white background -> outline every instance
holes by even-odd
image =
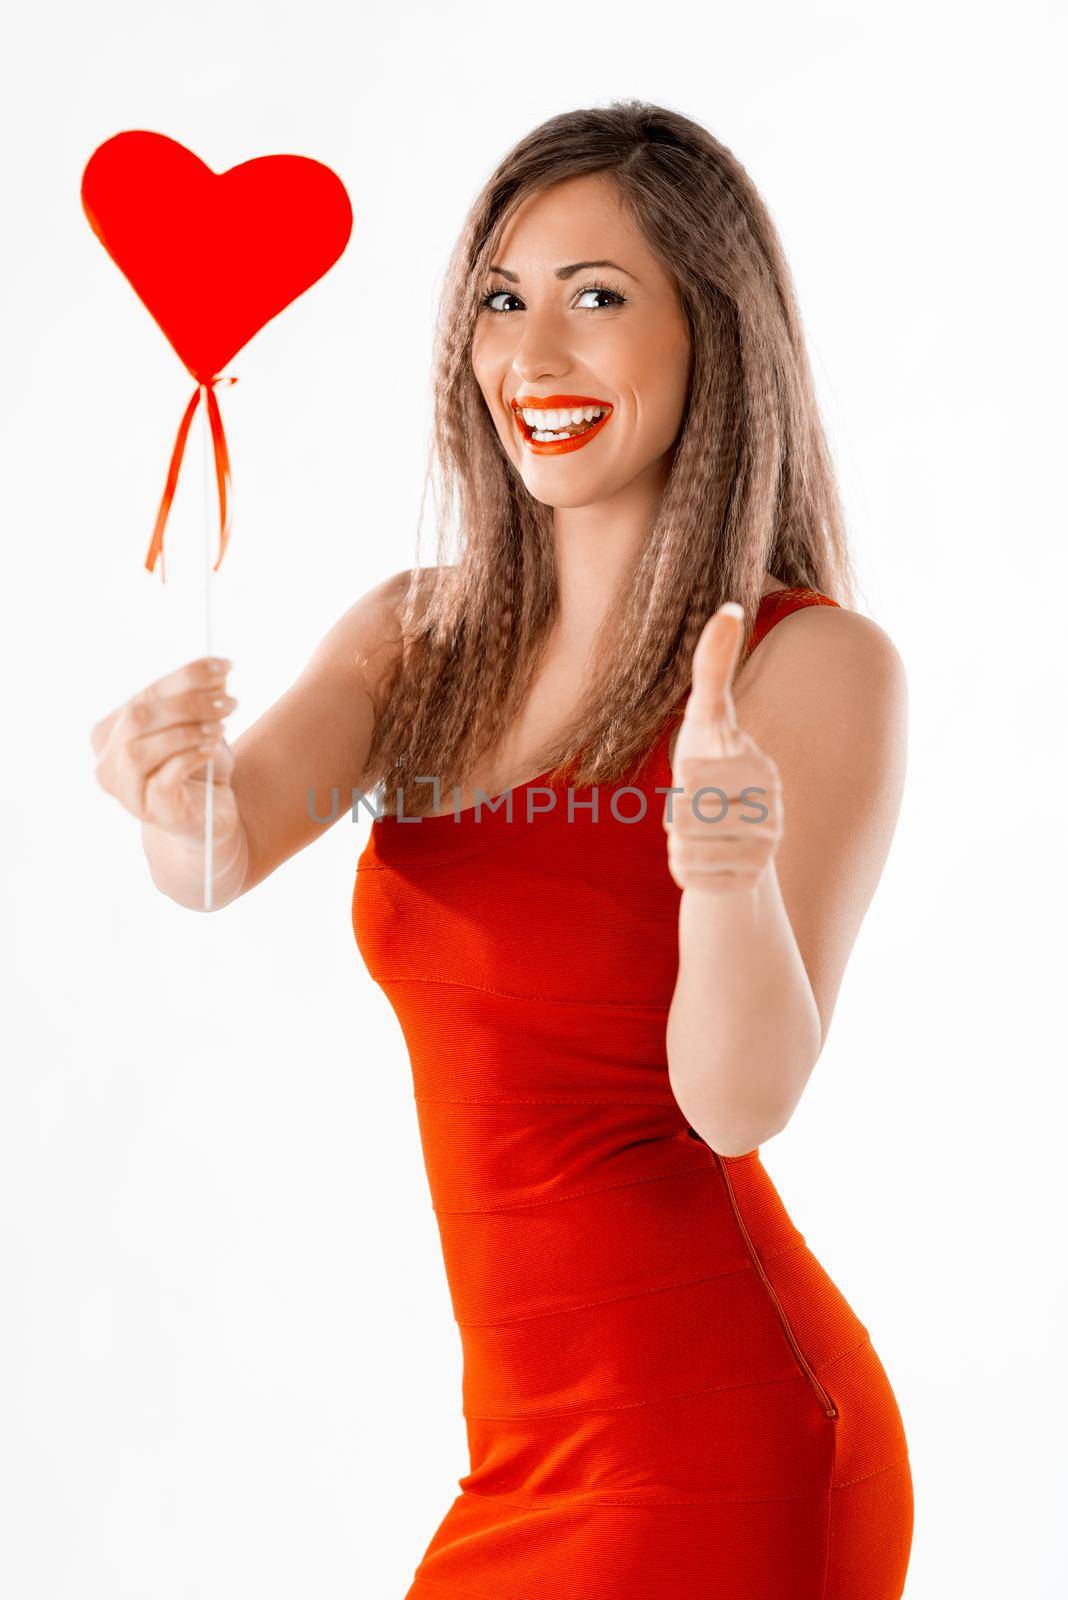
[[[897,1393],[911,1445],[917,1516],[907,1600],[1064,1594],[1064,1204],[1063,720],[1065,341],[1063,30],[1050,6],[781,4],[441,5],[67,3],[4,26],[3,458],[7,1045],[0,1110],[0,1588],[16,1600],[398,1599],[467,1467],[459,1352],[422,1163],[406,1053],[390,1008],[361,965],[348,922],[354,867],[369,824],[347,818],[245,899],[210,918],[179,909],[152,888],[133,819],[94,784],[91,723],[150,679],[201,653],[202,484],[199,420],[167,537],[167,585],[142,565],[189,376],[92,234],[79,206],[80,172],[95,146],[120,129],[146,127],[180,139],[217,170],[275,151],[310,155],[335,167],[354,201],[355,234],[339,264],[230,363],[241,382],[219,391],[235,466],[235,531],[216,586],[216,647],[234,659],[232,740],[290,684],[331,622],[374,582],[412,563],[429,420],[429,348],[442,269],[469,202],[510,143],[553,112],[633,94],[691,114],[737,152],[769,203],[793,270],[864,586],[860,604],[896,641],[910,676],[911,734],[907,798],[889,862],[848,969],[827,1047],[796,1117],[763,1157],[796,1223],[870,1331]]]

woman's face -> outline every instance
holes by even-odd
[[[472,366],[503,446],[534,499],[556,507],[585,506],[611,497],[654,466],[666,480],[670,450],[677,438],[690,384],[692,349],[687,320],[673,280],[621,208],[612,182],[600,173],[564,180],[527,198],[509,223],[484,284],[472,349]],[[569,431],[569,438],[540,441],[515,402],[553,401],[551,409],[538,408],[539,433]],[[606,413],[591,424],[587,443],[569,429],[585,426],[558,413],[591,410],[600,404]]]

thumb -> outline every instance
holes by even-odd
[[[737,602],[727,600],[707,622],[695,647],[692,666],[692,688],[686,709],[704,725],[718,724],[731,733],[737,729],[736,717],[731,685],[742,641],[744,611]]]

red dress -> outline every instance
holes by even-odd
[[[677,975],[679,890],[668,872],[661,787],[672,783],[667,747],[682,702],[627,786],[600,786],[594,822],[589,788],[554,793],[536,778],[511,790],[512,809],[449,811],[433,818],[375,821],[358,865],[352,908],[358,950],[398,1016],[410,1054],[422,1146],[463,1353],[462,1395],[471,1467],[417,1567],[405,1600],[900,1600],[910,1551],[914,1507],[906,1440],[895,1397],[867,1331],[793,1225],[756,1151],[724,1159],[690,1129],[668,1085],[664,1027]],[[836,602],[807,589],[766,596],[748,647],[798,605]]]

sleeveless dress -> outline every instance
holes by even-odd
[[[397,1015],[410,1055],[422,1148],[463,1355],[462,1399],[471,1465],[416,1569],[405,1600],[900,1600],[914,1527],[912,1484],[902,1417],[867,1330],[805,1244],[755,1151],[723,1158],[688,1125],[668,1085],[665,1027],[678,969],[679,889],[668,872],[663,790],[672,783],[667,742],[682,714],[681,701],[626,785],[599,786],[595,822],[588,788],[551,790],[534,779],[479,807],[422,819],[376,819],[357,868],[351,911],[358,951]],[[798,606],[837,603],[809,589],[765,596],[745,651]]]

